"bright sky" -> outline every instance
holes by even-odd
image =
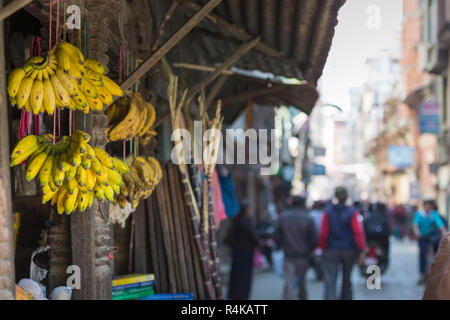
[[[382,49],[395,47],[400,45],[402,10],[402,0],[347,0],[337,16],[339,21],[325,68],[319,85],[321,94],[321,100],[326,103],[331,103],[340,106],[343,110],[348,111],[350,105],[349,92],[350,87],[358,87],[364,84],[366,77],[365,61]],[[368,28],[368,23],[373,22],[372,26],[376,26],[379,21],[379,29]]]

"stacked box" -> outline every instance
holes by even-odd
[[[131,274],[129,275],[119,276],[115,278],[112,282],[112,300],[130,300],[137,299],[150,296],[154,294],[154,274]]]

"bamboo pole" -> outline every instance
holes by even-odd
[[[217,69],[213,67],[212,67],[194,64],[188,63],[172,63],[173,67],[186,69],[200,71],[211,72],[213,72]],[[229,70],[224,70],[220,72],[220,73],[224,75],[233,75],[234,73],[233,71]]]
[[[169,167],[172,175],[172,185],[174,189],[173,197],[177,203],[177,219],[180,230],[182,249],[181,253],[184,257],[185,261],[186,277],[187,277],[188,287],[186,292],[190,292],[197,293],[196,296],[198,296],[198,291],[197,284],[195,280],[195,275],[193,263],[192,259],[193,255],[193,248],[191,248],[189,240],[189,230],[186,223],[185,205],[184,205],[182,192],[180,188],[180,181],[177,167],[171,164]]]
[[[216,300],[215,290],[211,276],[210,270],[210,266],[208,258],[208,248],[202,244],[199,224],[201,218],[200,213],[190,181],[188,168],[183,155],[177,154],[178,166],[181,172],[184,191],[185,196],[187,200],[187,204],[194,228],[194,236],[202,264],[203,269],[204,283],[205,287],[210,299]],[[180,128],[184,128],[181,111],[184,104],[187,92],[184,92],[180,101],[177,100],[178,78],[170,75],[169,87],[167,93],[169,100],[172,124],[172,129],[176,130]],[[182,143],[179,137],[174,143]]]

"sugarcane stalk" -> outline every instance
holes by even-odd
[[[217,238],[214,211],[213,197],[210,191],[208,200],[209,208],[209,239],[211,255],[212,260],[213,264],[213,276],[215,280],[215,284],[216,294],[219,299],[223,299],[221,282],[220,259],[218,255],[217,244]],[[208,183],[208,187],[212,189],[212,178],[210,174],[207,179]]]
[[[184,192],[189,213],[193,223],[195,240],[203,267],[202,269],[204,278],[204,282],[206,289],[209,294],[210,299],[216,300],[215,288],[214,288],[211,276],[208,255],[209,248],[204,246],[201,240],[201,237],[199,225],[199,221],[201,218],[200,213],[190,181],[188,168],[183,158],[183,155],[175,155],[179,157],[178,165],[180,170]],[[171,114],[172,125],[172,129],[175,130],[183,127],[181,109],[184,103],[187,91],[185,90],[180,101],[177,103],[177,97],[178,81],[177,77],[170,75],[169,87],[167,92]],[[181,138],[178,138],[176,143],[182,143]]]

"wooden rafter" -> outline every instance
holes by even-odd
[[[147,72],[179,42],[206,16],[222,1],[220,0],[211,0],[203,6],[174,34],[153,54],[142,63],[121,85],[122,90],[126,91],[129,88],[137,81]]]
[[[253,40],[242,44],[236,51],[236,52],[224,61],[215,71],[211,73],[190,89],[186,99],[187,103],[193,99],[196,94],[197,94],[204,88],[218,77],[223,71],[228,69],[235,64],[238,60],[259,43],[261,37],[258,37]]]
[[[32,0],[16,0],[10,2],[1,9],[0,10],[0,21],[2,21],[10,16],[19,10],[23,8],[32,2],[34,1]]]
[[[287,87],[283,85],[276,85],[278,86],[274,86],[265,88],[260,88],[247,91],[243,92],[240,93],[222,100],[222,104],[223,106],[240,101],[258,97],[261,96],[275,93],[283,90]]]

